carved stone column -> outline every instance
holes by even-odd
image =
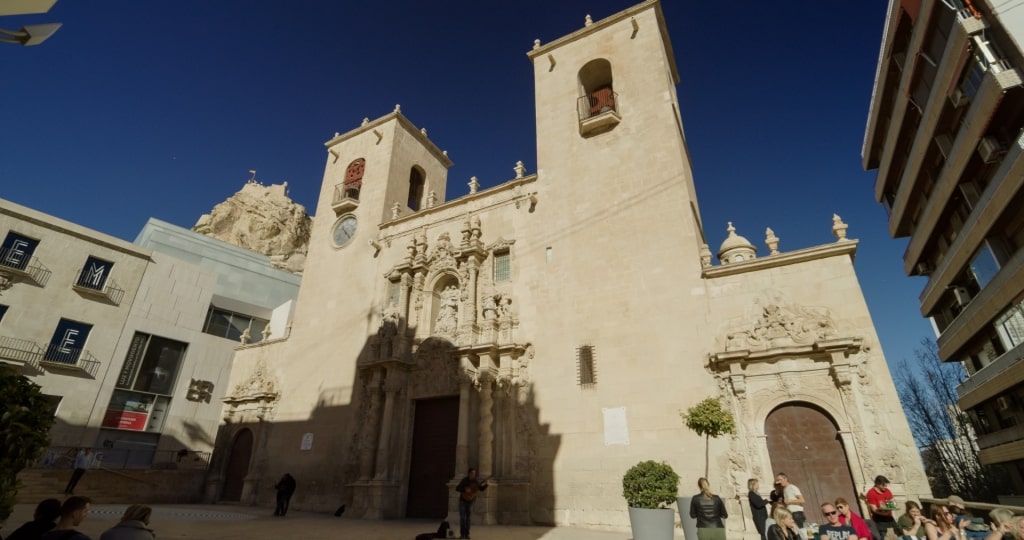
[[[403,272],[400,278],[399,319],[399,335],[404,336],[409,325],[410,311],[410,305],[412,278],[409,273]]]
[[[410,294],[412,295],[411,301],[411,310],[408,315],[408,321],[407,323],[408,331],[405,335],[412,337],[416,335],[418,323],[421,319],[423,303],[423,289],[425,278],[425,272],[422,270],[418,270],[413,277]]]
[[[367,398],[370,404],[363,428],[363,435],[360,453],[359,480],[364,481],[370,480],[374,472],[374,460],[380,420],[380,389],[382,377],[382,369],[373,369],[369,375],[369,381],[367,385]]]
[[[479,269],[479,264],[475,256],[471,256],[466,262],[468,266],[468,275],[469,279],[468,292],[468,297],[466,303],[466,316],[464,320],[464,324],[471,327],[477,323],[477,313],[476,304],[478,291],[477,288]]]
[[[377,443],[375,480],[387,480],[389,475],[388,466],[389,461],[387,457],[389,452],[395,398],[402,388],[402,374],[394,368],[389,368],[384,383],[385,400],[379,436]]]
[[[493,424],[493,378],[489,372],[481,372],[477,383],[479,387],[479,415],[478,434],[479,438],[478,449],[479,454],[478,461],[478,473],[481,478],[487,478],[493,475],[493,443],[494,439]]]
[[[456,478],[460,478],[469,469],[469,425],[471,386],[472,382],[468,374],[463,372],[460,377],[459,382],[460,395],[459,410],[459,418],[456,453]]]

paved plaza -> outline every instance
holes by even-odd
[[[437,523],[419,520],[368,521],[308,512],[290,512],[285,518],[273,517],[271,508],[225,505],[155,505],[151,525],[160,540],[175,539],[217,539],[221,540],[262,538],[279,539],[301,538],[307,540],[348,538],[364,540],[413,540],[417,534],[436,530]],[[488,526],[473,526],[472,538],[482,540],[628,540],[633,536],[628,532],[612,532],[560,527]],[[97,540],[101,532],[115,524],[127,505],[121,504],[93,505],[88,518],[78,529]],[[35,505],[22,505],[15,506],[14,513],[0,532],[0,536],[8,534],[30,518]],[[676,538],[683,538],[681,531],[677,530]]]

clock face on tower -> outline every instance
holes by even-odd
[[[333,244],[337,247],[341,247],[347,244],[355,234],[357,226],[357,219],[353,216],[349,215],[343,217],[334,224],[332,235]]]

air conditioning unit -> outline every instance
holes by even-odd
[[[966,288],[962,287],[954,287],[952,292],[956,301],[958,305],[962,307],[966,305],[971,301],[971,297],[970,293]]]
[[[924,262],[920,262],[915,266],[915,270],[918,275],[926,275],[930,274],[933,270],[930,264]]]
[[[944,158],[948,159],[951,151],[952,140],[949,134],[942,134],[935,137],[935,142],[937,147]]]
[[[996,138],[991,136],[985,136],[980,142],[977,149],[979,155],[985,163],[992,163],[996,161],[1002,152],[1002,147]]]
[[[1012,405],[1012,401],[1009,397],[1005,396],[1001,396],[997,398],[997,404],[1000,411],[1006,411],[1010,409]]]
[[[961,89],[957,88],[953,92],[949,97],[951,103],[954,108],[958,108],[965,105],[969,102],[969,98]]]

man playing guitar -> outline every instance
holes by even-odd
[[[460,493],[459,503],[460,525],[460,539],[470,539],[470,523],[472,507],[473,502],[479,493],[486,490],[489,478],[481,481],[477,480],[477,470],[471,467],[466,475],[458,484],[454,490]]]

